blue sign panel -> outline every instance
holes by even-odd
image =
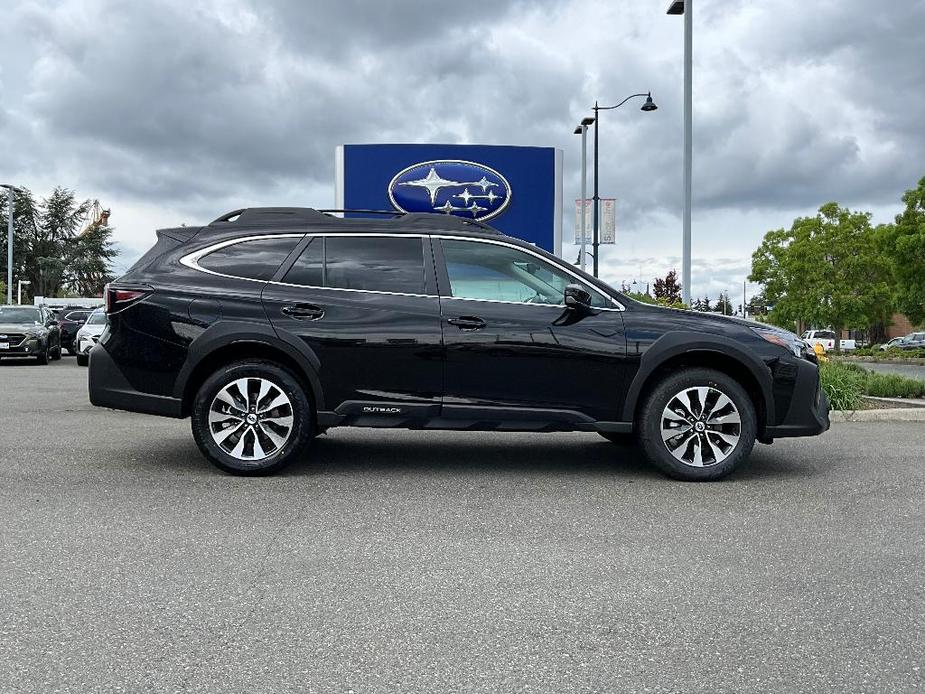
[[[336,149],[336,207],[346,209],[372,209],[445,214],[487,222],[505,233],[528,241],[557,254],[561,251],[562,187],[562,151],[553,148],[479,145],[344,145]]]

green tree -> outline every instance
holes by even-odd
[[[79,295],[99,295],[106,283],[112,279],[111,262],[118,254],[111,240],[113,230],[106,223],[92,228],[79,236],[80,227],[86,219],[91,206],[90,200],[78,202],[73,191],[58,187],[46,198],[37,203],[30,191],[26,190],[16,194],[14,202],[14,280],[22,279],[31,281],[28,291],[29,295],[57,296],[65,292],[72,292]],[[4,196],[0,205],[0,217],[6,218],[6,201]],[[6,247],[6,225],[2,225],[0,245]]]
[[[670,306],[678,306],[682,305],[682,288],[677,279],[677,272],[673,269],[668,272],[664,279],[659,278],[655,278],[653,285],[653,293],[656,300],[659,304]]]
[[[725,315],[733,315],[734,311],[727,294],[721,292],[716,304],[712,309],[712,311]]]
[[[768,318],[772,323],[793,328],[795,324],[807,323],[820,328],[831,327],[839,335],[844,328],[863,329],[890,314],[891,308],[888,267],[877,247],[869,213],[851,211],[833,202],[821,206],[816,216],[796,219],[789,230],[781,229],[769,231],[752,258],[752,271],[749,280],[762,283],[767,302],[773,306]]]
[[[882,225],[877,229],[878,245],[889,264],[894,280],[894,295],[896,308],[907,316],[913,324],[925,323],[925,178],[921,178],[916,188],[907,191],[902,197],[906,207],[902,213],[896,216],[894,224]]]

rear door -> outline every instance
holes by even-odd
[[[324,233],[306,236],[299,256],[263,289],[263,302],[270,320],[277,331],[286,332],[305,342],[320,360],[319,377],[325,400],[325,410],[352,417],[379,418],[383,425],[398,424],[401,420],[438,415],[442,390],[442,354],[440,314],[429,239],[417,234]]]

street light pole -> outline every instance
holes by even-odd
[[[692,4],[693,0],[673,0],[666,13],[672,15],[684,14],[684,79],[683,116],[683,175],[682,252],[682,296],[684,303],[690,306],[691,260],[691,219],[692,197]]]
[[[13,236],[13,222],[14,186],[7,184],[2,184],[0,187],[7,187],[8,197],[8,219],[7,230],[8,234],[7,265],[7,304],[12,304],[12,290]]]
[[[647,112],[657,110],[657,107],[651,97],[651,92],[630,95],[614,106],[600,107],[596,100],[593,108],[594,114],[594,142],[593,155],[594,181],[593,204],[593,235],[592,239],[593,255],[593,277],[599,277],[599,247],[600,243],[599,232],[599,136],[598,131],[599,111],[617,109],[631,99],[638,97],[646,97],[646,101],[640,110]]]
[[[585,204],[587,197],[587,132],[588,126],[595,122],[594,118],[587,117],[582,119],[581,123],[576,128],[574,132],[581,135],[581,195],[580,218],[579,228],[580,228],[580,255],[579,264],[583,272],[586,268],[586,223]]]

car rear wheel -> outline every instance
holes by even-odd
[[[654,387],[643,406],[639,419],[640,442],[649,460],[666,474],[677,479],[692,481],[716,480],[730,474],[748,457],[754,445],[757,428],[755,410],[750,398],[738,382],[724,373],[708,369],[693,368],[680,371],[665,378]]]
[[[89,356],[86,354],[82,354],[78,353],[76,357],[77,364],[80,366],[88,366],[89,360]]]
[[[61,360],[62,356],[62,349],[60,344],[51,352],[51,358],[54,360]]]
[[[207,379],[196,395],[191,412],[192,433],[201,451],[214,465],[231,474],[246,475],[266,474],[278,470],[296,459],[314,435],[310,404],[302,385],[292,373],[276,363],[263,361],[246,361],[231,364],[218,370]]]

